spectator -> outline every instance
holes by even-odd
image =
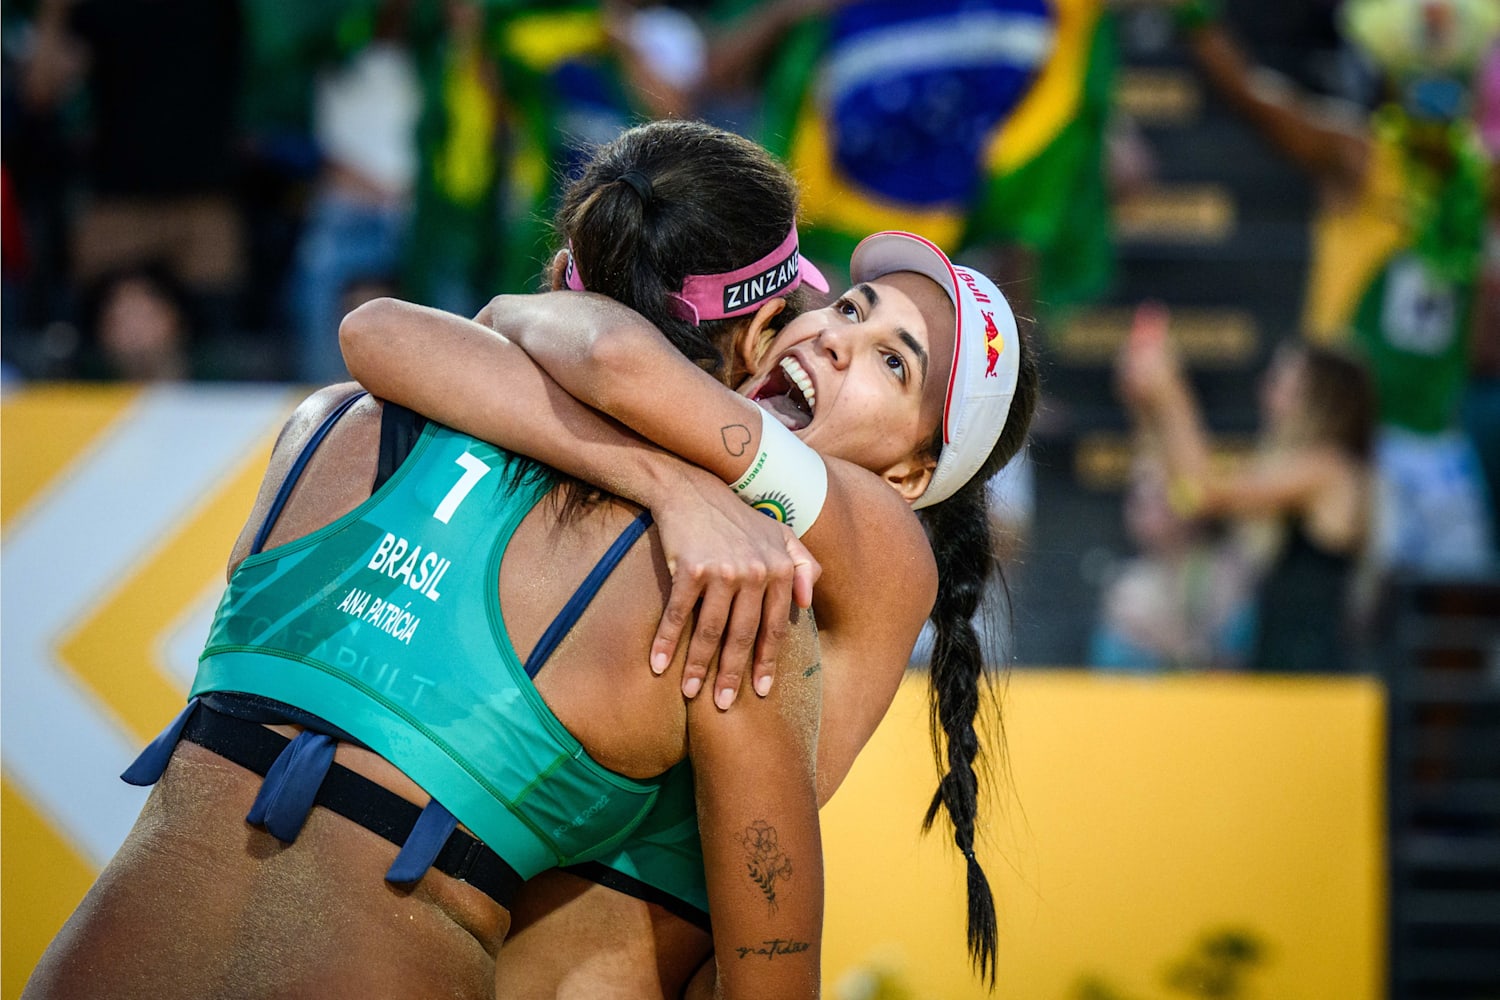
[[[190,324],[183,295],[167,270],[150,264],[123,269],[100,280],[95,295],[91,331],[104,376],[132,381],[175,381],[189,377],[188,353]]]
[[[420,167],[404,287],[411,298],[469,315],[494,292],[534,291],[550,248],[550,220],[559,192],[594,147],[612,139],[632,121],[654,110],[633,84],[624,19],[609,18],[600,3],[484,4],[470,0],[448,0],[444,7],[448,30],[442,43],[425,52],[422,64],[423,108],[418,128]]]
[[[315,85],[313,129],[324,163],[296,255],[292,297],[297,335],[295,372],[299,379],[317,384],[347,378],[336,335],[346,293],[357,282],[390,285],[397,278],[403,254],[414,179],[417,171],[416,124],[422,98],[415,63],[406,41],[407,0],[387,0],[367,14],[364,36],[368,39],[340,65],[323,71]]]
[[[985,662],[998,667],[1016,658],[1012,612],[1012,589],[1017,583],[1023,555],[1030,538],[1035,512],[1035,472],[1029,449],[1024,449],[986,483],[986,507],[993,550],[993,570],[988,577],[978,611],[973,620]],[[924,626],[910,659],[913,667],[925,666],[931,659],[934,633],[930,623]]]
[[[1477,117],[1491,162],[1491,193],[1486,230],[1484,265],[1474,326],[1473,369],[1463,408],[1463,424],[1477,449],[1491,500],[1492,537],[1500,540],[1500,181],[1496,180],[1500,172],[1500,44],[1493,46],[1480,78],[1477,100]]]
[[[91,286],[113,271],[159,260],[198,302],[207,323],[216,333],[233,327],[244,264],[242,226],[233,197],[236,168],[235,146],[241,46],[240,8],[234,0],[41,0],[36,18],[36,39],[23,80],[26,102],[33,111],[56,109],[81,82],[86,91],[91,130],[87,199],[76,217],[71,244],[73,277],[78,286]]]
[[[697,116],[698,95],[706,72],[707,44],[703,31],[690,14],[671,4],[606,5],[607,24],[616,51],[620,53],[624,76],[654,118],[681,118]]]
[[[1168,338],[1168,314],[1163,306],[1142,306],[1118,367],[1120,392],[1143,431],[1159,442],[1168,477],[1168,496],[1179,512],[1190,516],[1269,519],[1280,527],[1281,541],[1266,563],[1257,590],[1257,626],[1251,665],[1258,670],[1300,673],[1349,669],[1347,627],[1356,571],[1368,539],[1371,511],[1369,461],[1374,421],[1374,400],[1367,371],[1359,363],[1331,349],[1309,345],[1283,346],[1262,383],[1262,428],[1259,448],[1248,469],[1229,475],[1216,475],[1210,463],[1210,448],[1197,407]]]
[[[1254,634],[1251,569],[1241,548],[1209,522],[1180,513],[1169,500],[1168,480],[1159,456],[1149,452],[1136,457],[1126,490],[1123,511],[1127,535],[1138,553],[1119,567],[1105,586],[1098,622],[1090,639],[1089,664],[1099,668],[1132,671],[1242,668],[1249,660]]]
[[[1352,108],[1338,115],[1298,94],[1250,64],[1221,25],[1211,21],[1193,31],[1192,50],[1203,73],[1225,99],[1275,146],[1316,178],[1322,198],[1314,227],[1305,324],[1308,335],[1321,344],[1347,340],[1368,360],[1379,394],[1381,431],[1376,452],[1382,493],[1377,539],[1381,563],[1399,570],[1462,572],[1484,569],[1493,558],[1489,506],[1477,456],[1458,419],[1469,371],[1476,291],[1481,271],[1489,166],[1470,112],[1465,79],[1500,27],[1500,6],[1489,0],[1352,0],[1344,6],[1346,35],[1384,71],[1392,98],[1372,115]]]

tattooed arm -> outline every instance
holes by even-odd
[[[720,712],[705,698],[689,702],[688,733],[717,961],[714,997],[818,997],[823,903],[823,875],[814,768],[821,682],[816,633],[805,613],[790,634],[778,663],[779,680],[767,698],[747,699],[731,712]]]

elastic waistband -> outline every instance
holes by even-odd
[[[400,847],[406,844],[423,810],[392,791],[335,762],[329,768],[314,798],[314,803],[346,818]],[[200,706],[187,722],[181,737],[264,777],[291,741],[264,726]],[[509,911],[522,880],[516,871],[487,845],[462,830],[452,830],[431,866],[478,889]]]

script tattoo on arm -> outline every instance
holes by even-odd
[[[737,457],[744,454],[745,450],[751,439],[751,433],[748,427],[742,424],[731,424],[721,427],[721,437],[725,448],[728,454]]]
[[[778,955],[790,955],[808,951],[811,946],[809,942],[786,939],[772,939],[763,941],[757,946],[737,946],[735,949],[740,959],[752,956],[764,956],[769,961]]]
[[[765,896],[771,913],[775,913],[777,909],[777,882],[784,878],[789,879],[792,874],[792,861],[779,847],[777,830],[763,820],[757,820],[746,830],[740,841],[745,850],[748,874]]]

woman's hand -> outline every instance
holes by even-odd
[[[725,710],[733,703],[747,667],[752,667],[753,687],[762,697],[771,689],[776,659],[787,634],[792,602],[805,609],[811,605],[813,587],[822,571],[820,565],[786,526],[749,507],[711,473],[685,468],[684,482],[650,506],[674,583],[651,652],[651,669],[660,674],[673,660],[685,628],[697,608],[683,673],[683,694],[692,699],[707,681],[709,664],[717,652],[719,666],[713,681],[715,705]]]

